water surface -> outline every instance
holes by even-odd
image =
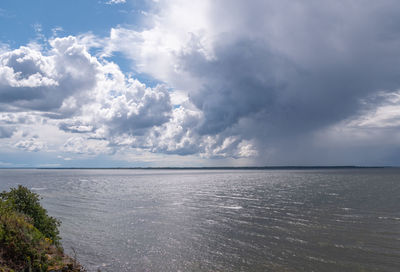
[[[103,271],[394,271],[400,271],[400,169],[367,169],[321,170],[0,170],[0,189],[4,190],[21,183],[43,196],[43,204],[51,214],[62,220],[61,234],[64,247],[68,253],[75,249],[79,260],[92,272],[99,268]]]

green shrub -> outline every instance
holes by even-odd
[[[29,217],[32,221],[33,226],[43,234],[47,238],[51,239],[51,242],[57,245],[59,244],[60,240],[59,232],[58,228],[60,224],[60,221],[48,215],[46,210],[40,205],[40,198],[38,194],[32,192],[27,188],[23,186],[19,185],[18,188],[13,188],[8,192],[4,191],[0,194],[0,198],[3,202],[3,209],[8,210],[12,209]],[[0,233],[1,236],[1,230]]]
[[[1,267],[0,271],[12,271],[13,268],[17,271],[21,271],[26,268],[30,268],[30,271],[47,271],[48,262],[45,255],[48,249],[52,246],[48,238],[47,238],[36,228],[30,223],[31,219],[27,216],[19,212],[15,211],[10,201],[0,200],[0,257],[3,266]]]
[[[73,259],[65,255],[59,241],[60,240],[58,231],[59,221],[54,218],[47,215],[47,211],[41,207],[39,196],[21,185],[16,189],[12,189],[8,192],[0,193],[0,272],[28,271],[37,272],[55,271],[76,272],[84,272],[84,268]]]

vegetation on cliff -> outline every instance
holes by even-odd
[[[60,244],[59,228],[60,222],[56,219],[48,215],[46,210],[40,204],[40,196],[23,186],[18,186],[18,188],[14,188],[7,192],[0,193],[0,272],[5,271],[36,271],[40,272],[45,271],[85,271],[76,261],[64,254],[63,250]]]

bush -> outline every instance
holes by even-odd
[[[58,228],[60,222],[54,218],[47,215],[47,211],[41,207],[39,196],[21,185],[16,189],[12,189],[8,192],[0,193],[0,272],[22,271],[43,272],[51,271],[80,272],[86,271],[75,260],[64,254],[63,250],[59,242],[60,240]]]
[[[34,271],[46,271],[47,266],[45,262],[45,250],[51,245],[45,239],[45,237],[31,224],[25,219],[27,219],[25,215],[16,212],[12,210],[7,202],[0,202],[0,233],[1,257],[2,261],[7,260],[8,263],[12,264],[12,267],[17,269],[18,271],[27,266],[33,268]]]
[[[31,218],[34,227],[35,227],[46,237],[50,239],[52,243],[58,245],[60,241],[59,231],[58,228],[60,224],[60,221],[48,215],[46,210],[40,205],[40,198],[38,194],[32,192],[27,188],[23,186],[19,185],[18,188],[12,188],[9,192],[3,191],[0,195],[0,199],[7,203],[8,209],[12,209],[18,212],[26,215]]]

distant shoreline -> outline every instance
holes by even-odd
[[[28,169],[35,170],[33,169],[42,170],[307,170],[330,169],[371,169],[394,168],[399,168],[392,166],[259,166],[261,167],[253,166],[248,167],[8,167],[0,168],[0,170],[4,169]]]

